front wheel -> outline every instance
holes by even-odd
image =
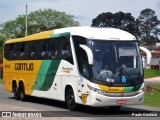
[[[76,109],[76,106],[74,93],[72,89],[69,89],[67,92],[66,97],[66,101],[68,108],[68,109],[72,111]]]

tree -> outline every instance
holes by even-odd
[[[98,15],[95,19],[92,20],[92,24],[91,26],[109,27],[112,27],[121,29],[129,32],[137,37],[139,36],[137,21],[135,21],[135,18],[130,14],[132,13],[127,13],[119,12],[114,14],[110,12],[106,12],[108,13],[103,13]]]
[[[29,35],[43,31],[48,30],[65,27],[76,26],[80,25],[79,24],[78,22],[74,20],[76,18],[72,15],[67,14],[64,12],[60,12],[55,10],[49,9],[43,9],[45,10],[40,10],[33,12],[31,12],[28,16],[28,35]],[[25,33],[25,15],[20,15],[14,20],[8,21],[1,25],[1,31],[3,32],[3,36],[7,36],[6,37],[2,39],[6,39],[4,40],[14,38],[24,37]]]
[[[29,14],[29,29],[31,33],[34,32],[38,32],[48,30],[59,28],[74,26],[78,26],[79,24],[78,22],[74,20],[76,18],[72,15],[67,14],[64,12],[60,12],[55,10],[49,9],[44,9],[46,10],[41,10],[33,12]],[[36,26],[39,29],[35,29]]]
[[[147,8],[147,9],[141,11],[140,14],[140,15],[137,20],[138,20],[139,24],[140,34],[141,32],[141,38],[146,45],[148,45],[153,46],[151,45],[155,44],[157,36],[160,32],[160,29],[157,27],[160,25],[160,21],[158,20],[156,14],[155,16],[155,11],[154,11],[151,9]]]

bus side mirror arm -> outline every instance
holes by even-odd
[[[92,65],[93,65],[93,54],[91,50],[88,46],[80,44],[79,46],[83,49],[84,49],[87,54],[89,64]]]
[[[152,55],[150,51],[148,49],[141,46],[139,46],[140,49],[144,51],[147,55],[147,65],[150,65],[151,63]]]

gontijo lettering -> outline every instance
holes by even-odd
[[[28,71],[33,71],[34,69],[34,64],[32,63],[15,63],[15,70]]]

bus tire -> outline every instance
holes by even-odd
[[[25,91],[24,84],[22,83],[20,83],[19,88],[19,93],[20,99],[21,101],[25,101],[26,99]]]
[[[12,87],[12,89],[14,96],[15,99],[18,100],[20,99],[19,89],[18,88],[16,82],[13,82]]]
[[[71,88],[67,90],[66,97],[66,102],[69,110],[73,111],[76,110],[76,106],[75,97],[73,90]]]

